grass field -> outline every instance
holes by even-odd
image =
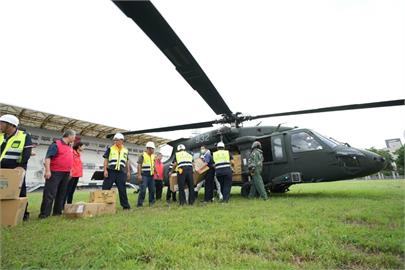
[[[237,188],[233,188],[233,195],[230,204],[215,203],[205,206],[201,204],[180,208],[176,205],[158,204],[151,208],[135,209],[128,212],[119,211],[117,215],[76,220],[54,217],[44,220],[37,219],[42,193],[29,194],[31,221],[14,228],[1,230],[1,268],[44,268],[57,269],[80,268],[123,268],[127,269],[142,268],[220,269],[247,268],[253,269],[286,268],[310,268],[401,269],[405,268],[404,255],[405,243],[404,220],[405,180],[386,180],[382,181],[347,181],[328,183],[294,185],[289,193],[274,196],[268,201],[255,200],[249,201],[241,197]],[[76,201],[87,200],[88,192],[77,192]],[[134,207],[136,195],[130,193],[129,198]]]

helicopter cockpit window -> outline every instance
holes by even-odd
[[[291,135],[291,142],[292,150],[294,153],[299,152],[312,151],[319,150],[323,149],[323,148],[317,140],[310,134],[306,132],[300,132]]]
[[[313,133],[321,140],[322,140],[323,143],[332,148],[333,148],[339,145],[341,143],[339,143],[335,140],[333,138],[329,138],[322,135],[318,133],[314,132]]]

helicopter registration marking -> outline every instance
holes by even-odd
[[[195,141],[197,144],[207,142],[209,141],[209,134],[202,134],[198,136],[195,139]]]

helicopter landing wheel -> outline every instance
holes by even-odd
[[[274,186],[270,188],[270,191],[273,193],[284,193],[288,191],[289,191],[289,187],[288,186],[278,185],[279,186]]]

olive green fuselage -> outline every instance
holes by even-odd
[[[227,149],[234,153],[240,153],[242,165],[243,181],[234,181],[234,185],[241,185],[248,180],[248,173],[247,160],[251,150],[252,143],[257,140],[261,142],[264,158],[262,177],[267,187],[271,189],[282,189],[297,183],[331,181],[351,179],[376,173],[385,167],[385,159],[371,152],[354,148],[346,144],[342,144],[308,129],[270,126],[258,127],[225,127],[198,135],[189,139],[182,139],[168,143],[175,148],[180,143],[185,145],[187,149],[197,156],[202,145],[214,151],[216,143],[221,140],[225,143]],[[171,157],[166,163],[167,168],[174,158],[174,150]],[[299,178],[290,177],[293,172]]]

